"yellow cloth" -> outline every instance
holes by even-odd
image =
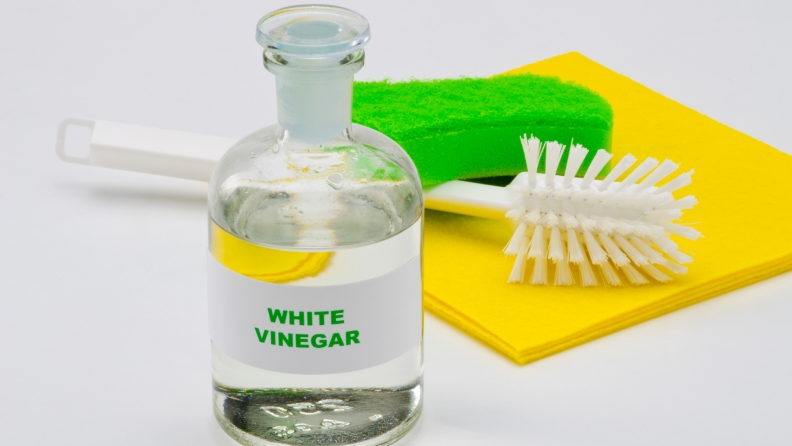
[[[522,365],[659,316],[792,269],[792,238],[788,233],[792,214],[789,205],[792,183],[787,178],[792,172],[792,157],[663,96],[574,52],[510,71],[552,75],[588,86],[610,101],[614,110],[613,152],[619,157],[629,152],[641,159],[649,156],[681,163],[680,172],[695,168],[694,182],[677,193],[695,195],[699,202],[694,210],[685,211],[684,222],[702,222],[696,227],[707,237],[694,242],[675,238],[680,247],[696,253],[688,273],[667,284],[617,288],[595,287],[590,288],[517,285],[505,283],[514,262],[500,253],[513,231],[503,222],[434,211],[428,211],[425,226],[425,309]]]

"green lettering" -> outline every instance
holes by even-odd
[[[262,335],[258,327],[256,327],[255,330],[256,331],[259,342],[263,343],[267,341],[266,340],[269,330],[264,330]]]
[[[288,333],[288,337],[286,337],[284,333],[278,333],[278,345],[283,347],[284,343],[289,347],[293,347],[293,338],[292,333]]]
[[[331,323],[335,325],[336,324],[342,324],[344,323],[343,318],[343,314],[344,310],[333,310],[335,311],[331,311]]]
[[[285,311],[281,312],[281,310],[277,310],[277,309],[273,311],[270,307],[268,310],[271,322],[275,324],[276,320],[282,324],[286,324],[286,320],[287,312]]]
[[[312,326],[312,314],[311,312],[307,312],[307,324],[308,326]]]
[[[296,343],[296,347],[299,348],[309,348],[308,341],[309,334],[296,334],[295,337]]]
[[[324,316],[329,314],[329,312],[327,311],[321,311],[319,312],[314,312],[319,318],[319,325],[324,325]]]
[[[332,347],[336,345],[343,346],[344,346],[344,344],[341,335],[338,333],[333,333],[328,347]]]
[[[323,348],[327,345],[326,336],[322,334],[315,334],[311,339],[311,344],[316,348]]]
[[[360,342],[358,338],[359,335],[359,331],[355,330],[353,331],[347,331],[346,334],[346,345],[351,345],[352,343],[359,344]]]
[[[270,333],[272,334],[271,339],[271,343],[272,345],[276,345],[276,333],[277,332],[273,331]]]
[[[295,313],[293,311],[289,311],[289,323],[290,325],[294,325],[294,323],[297,319],[299,321],[299,325],[304,325],[304,314],[301,310],[298,314],[300,315],[295,317]]]

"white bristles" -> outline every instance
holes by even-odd
[[[637,235],[641,237],[647,237],[655,235],[663,235],[662,227],[660,232],[655,231],[650,227],[635,221],[630,221],[622,219],[617,220],[630,225],[632,230],[631,233]]]
[[[555,270],[554,286],[570,286],[575,283],[573,278],[571,269],[566,254],[564,254],[562,260],[556,263]]]
[[[666,256],[667,255],[676,262],[681,264],[690,263],[693,261],[692,257],[688,255],[683,253],[677,249],[672,251],[666,252]]]
[[[521,206],[508,211],[505,215],[507,218],[519,221],[520,218],[524,216],[526,212],[529,212],[523,207]]]
[[[591,219],[580,213],[578,213],[575,217],[580,224],[584,230],[590,231],[597,228],[597,222]]]
[[[547,258],[542,258],[540,259],[536,259],[534,263],[534,267],[530,283],[533,285],[543,285],[547,284]]]
[[[553,199],[557,202],[563,202],[570,196],[576,192],[570,188],[556,188],[553,192]]]
[[[615,190],[609,190],[599,194],[599,197],[602,201],[602,205],[606,207],[623,204],[625,200],[630,198],[624,195],[626,194],[616,192]]]
[[[634,192],[639,192],[649,187],[653,186],[675,171],[680,166],[667,159],[659,165],[657,169],[650,174],[635,188]]]
[[[545,215],[544,219],[543,220],[544,225],[548,227],[554,227],[558,225],[559,224],[559,220],[557,215],[552,211],[548,211]]]
[[[672,280],[672,278],[662,272],[651,264],[646,264],[641,267],[643,271],[644,271],[653,279],[659,282],[663,283]]]
[[[637,249],[626,239],[620,234],[616,234],[613,238],[619,246],[630,259],[630,260],[638,266],[643,266],[649,263],[649,259],[645,256]]]
[[[650,262],[655,263],[663,263],[665,260],[660,253],[651,248],[650,246],[638,237],[630,237],[629,242],[645,256]]]
[[[602,243],[602,245],[605,249],[609,258],[618,266],[622,266],[631,263],[629,259],[618,247],[609,236],[603,233],[599,233],[599,239]]]
[[[630,264],[621,265],[620,268],[627,278],[630,283],[634,285],[644,285],[650,283]]]
[[[678,245],[670,239],[660,235],[658,236],[656,235],[648,238],[659,247],[661,251],[665,252],[674,251],[678,249]]]
[[[570,214],[566,212],[562,212],[561,216],[563,220],[564,224],[567,228],[576,229],[579,225],[579,224],[576,218]]]
[[[672,272],[681,275],[683,275],[687,273],[688,268],[673,262],[667,260],[663,263],[658,264]]]
[[[524,278],[524,273],[526,261],[526,255],[528,248],[529,243],[527,238],[523,238],[519,247],[517,257],[510,275],[506,283],[514,283],[518,282],[522,283]]]
[[[594,158],[590,164],[584,176],[584,178],[580,186],[583,189],[587,189],[591,183],[602,170],[606,164],[610,161],[612,154],[600,148],[597,152]]]
[[[656,223],[670,233],[675,234],[690,240],[695,240],[702,236],[700,232],[690,227],[678,224],[665,221],[661,221]]]
[[[544,200],[553,193],[554,190],[553,187],[545,186],[538,186],[531,190],[531,195],[538,197],[540,200]]]
[[[565,188],[570,186],[580,167],[588,154],[588,151],[579,144],[570,147],[570,149],[565,172],[563,184]]]
[[[617,191],[624,190],[630,187],[656,167],[659,165],[659,161],[653,158],[647,158],[632,172],[621,182],[616,189]]]
[[[537,225],[535,228],[534,233],[531,239],[532,241],[530,249],[528,252],[528,258],[545,258],[546,256],[544,238],[544,231],[542,225]]]
[[[695,197],[690,195],[683,198],[655,207],[655,210],[660,210],[675,209],[684,210],[691,209],[698,203]]]
[[[526,236],[526,231],[527,227],[526,223],[520,223],[517,229],[507,245],[503,251],[505,255],[510,256],[516,255],[518,254],[523,240]]]
[[[612,267],[609,262],[605,262],[602,264],[598,265],[602,274],[603,278],[608,286],[620,286],[622,285],[621,281],[615,271]]]
[[[529,154],[528,138],[527,133],[525,133],[519,137],[524,153],[526,160],[527,167],[529,168],[530,163],[528,154]],[[531,138],[533,138],[533,135],[531,135]]]
[[[536,226],[541,220],[542,218],[541,212],[537,209],[533,209],[532,211],[528,213],[523,217],[524,221],[530,225]]]
[[[672,258],[675,262],[684,264],[685,263],[690,263],[693,259],[689,256],[683,253],[678,250],[678,246],[671,240],[665,237],[659,236],[661,237],[653,237],[649,239],[662,251],[667,255]]]
[[[581,263],[586,259],[584,254],[578,238],[575,229],[568,229],[567,232],[568,257],[570,262],[577,264]]]
[[[554,141],[543,142],[531,135],[524,134],[520,139],[526,162],[527,173],[521,175],[509,185],[511,206],[506,215],[516,228],[503,250],[505,256],[515,256],[515,262],[507,282],[525,282],[566,286],[579,282],[581,286],[662,283],[671,280],[668,271],[674,274],[685,274],[687,268],[681,265],[692,261],[692,253],[680,249],[671,237],[679,236],[694,240],[703,235],[689,224],[680,222],[684,210],[691,209],[698,203],[693,195],[675,200],[672,193],[692,182],[693,170],[668,180],[680,166],[666,158],[661,164],[655,157],[640,161],[630,154],[624,155],[601,182],[595,179],[612,160],[612,155],[605,150],[598,150],[595,155],[580,144],[570,143],[568,155],[564,154],[566,146]],[[571,264],[575,264],[580,272],[580,280],[573,274]],[[591,154],[593,158],[587,169],[582,167]],[[565,157],[566,164],[559,175],[559,164]],[[539,174],[540,160],[545,168],[545,175]],[[593,265],[599,266],[602,277],[598,278]],[[532,272],[527,271],[529,258],[533,260]],[[552,272],[548,265],[549,260],[554,264]],[[661,188],[655,185],[667,182]],[[577,180],[578,172],[584,176]]]
[[[597,195],[597,191],[592,188],[588,188],[581,190],[574,190],[570,195],[570,203],[574,205],[578,205],[582,200],[586,200]]]
[[[532,245],[538,245],[542,247],[542,254],[535,258],[534,267],[530,283],[534,285],[542,285],[547,284],[547,262],[545,241],[543,237],[540,240],[534,239],[532,241]]]
[[[591,215],[591,219],[595,221],[597,224],[596,228],[603,232],[607,234],[611,234],[614,230],[614,226],[607,218]]]
[[[659,222],[663,220],[676,220],[682,216],[683,212],[678,209],[667,209],[665,210],[658,210],[650,211],[644,214],[643,217],[645,221],[655,223]]]
[[[621,199],[617,205],[620,209],[628,209],[631,207],[637,209],[647,209],[665,204],[670,201],[668,195],[657,196],[644,191],[637,193],[630,191],[629,192],[620,194]]]
[[[612,183],[635,163],[637,159],[630,154],[626,154],[619,162],[611,171],[602,182],[598,188],[601,192],[608,188]]]
[[[528,176],[528,182],[531,187],[535,186],[541,148],[541,144],[538,138],[531,135],[530,139],[525,135],[520,138],[524,152],[526,160]]]
[[[653,224],[641,221],[636,223],[642,226],[649,230],[650,235],[647,237],[664,237],[665,231],[663,227]]]
[[[564,259],[564,246],[561,237],[560,231],[558,227],[554,225],[551,229],[549,244],[548,258],[554,262],[557,263]]]
[[[596,276],[592,267],[588,260],[584,256],[582,261],[578,264],[580,272],[582,286],[597,286],[598,282]]]
[[[641,232],[639,227],[636,225],[634,225],[627,221],[608,218],[609,222],[613,225],[615,232],[624,236],[635,234]]]
[[[665,185],[659,188],[652,191],[653,194],[662,194],[667,192],[672,193],[677,190],[692,183],[692,174],[696,171],[692,170],[691,171],[684,173],[680,175],[676,178]]]
[[[590,231],[584,229],[583,232],[585,244],[590,257],[592,262],[596,265],[600,265],[607,262],[607,255],[600,245],[596,240]]]
[[[545,182],[546,186],[550,187],[554,185],[554,180],[560,159],[565,147],[557,142],[549,142],[546,144],[545,173]]]

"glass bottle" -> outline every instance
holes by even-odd
[[[368,22],[360,15],[342,7],[307,5],[281,9],[268,14],[258,24],[257,39],[264,47],[264,65],[276,78],[278,123],[243,138],[222,157],[212,176],[209,193],[210,254],[208,259],[209,311],[214,389],[214,410],[219,423],[232,438],[245,445],[290,444],[335,444],[380,445],[394,442],[408,431],[421,412],[423,367],[421,281],[423,195],[415,166],[398,144],[377,131],[351,123],[353,75],[364,65],[363,47],[370,38]]]

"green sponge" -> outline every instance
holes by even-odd
[[[610,151],[613,119],[610,103],[588,88],[556,78],[530,74],[496,76],[491,78],[468,78],[395,82],[389,80],[354,83],[353,121],[384,133],[401,145],[416,163],[424,188],[452,180],[515,175],[527,169],[519,137],[524,134],[533,135],[543,141],[557,141],[568,146],[573,140],[591,151],[578,172],[584,173],[598,148]],[[564,173],[568,149],[561,159],[558,172]],[[544,158],[540,162],[540,173],[544,168]]]

